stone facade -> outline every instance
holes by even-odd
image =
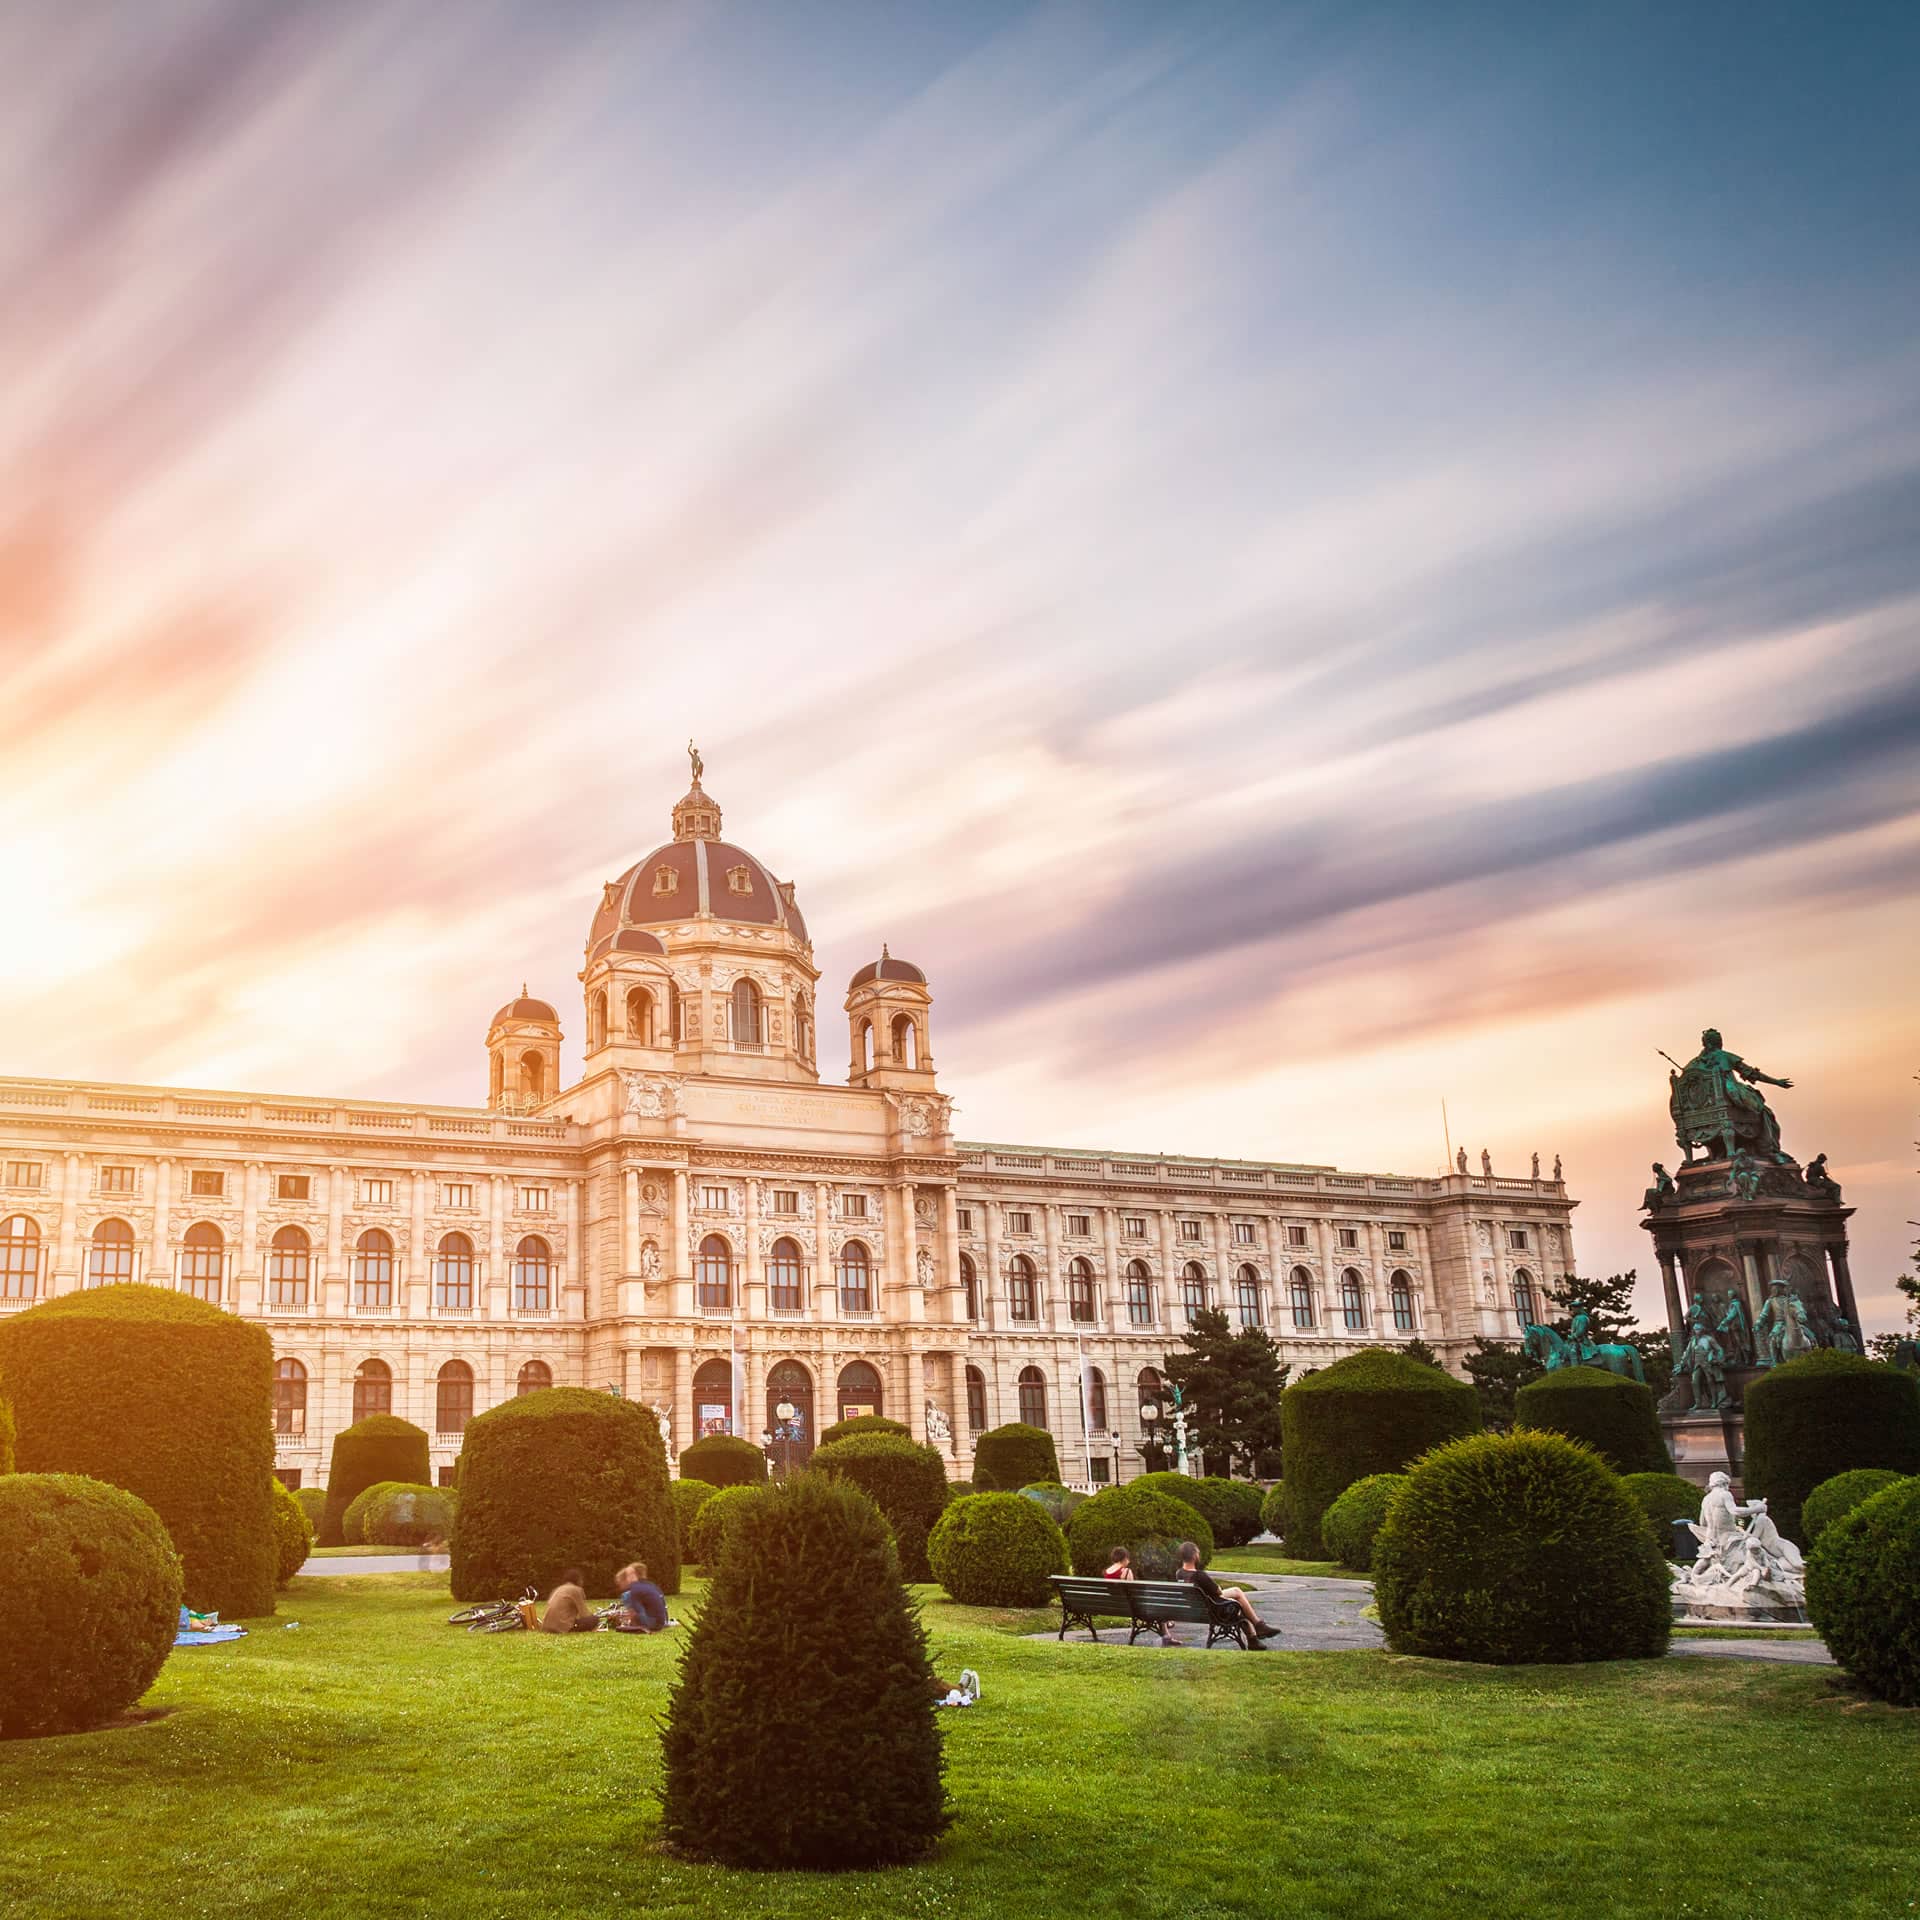
[[[586,1063],[575,1085],[558,1088],[560,1025],[552,1005],[524,994],[496,1013],[487,1035],[489,1106],[465,1108],[29,1079],[0,1080],[0,1312],[79,1286],[129,1277],[184,1288],[269,1325],[280,1367],[277,1457],[286,1476],[323,1485],[333,1435],[362,1411],[390,1409],[430,1431],[437,1469],[451,1470],[465,1418],[533,1384],[611,1386],[662,1411],[676,1448],[721,1420],[797,1459],[842,1411],[872,1408],[903,1420],[966,1476],[978,1427],[1037,1416],[1053,1430],[1070,1480],[1108,1480],[1140,1472],[1142,1372],[1159,1367],[1197,1300],[1268,1327],[1297,1368],[1419,1335],[1454,1364],[1478,1336],[1517,1338],[1516,1304],[1571,1267],[1570,1203],[1559,1180],[1345,1174],[1336,1169],[956,1142],[931,1051],[931,993],[920,969],[883,953],[848,988],[849,1085],[820,1084],[812,948],[791,887],[719,837],[720,811],[697,781],[674,812],[675,837],[605,889],[586,943]]]

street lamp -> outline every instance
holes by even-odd
[[[777,1424],[762,1435],[762,1446],[771,1452],[777,1443],[780,1449],[775,1469],[782,1477],[792,1469],[792,1449],[800,1437],[797,1426],[797,1407],[792,1403],[784,1401],[772,1408]]]

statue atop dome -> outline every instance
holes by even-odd
[[[1709,1028],[1701,1034],[1701,1049],[1691,1061],[1670,1075],[1670,1109],[1678,1141],[1690,1165],[1696,1148],[1732,1161],[1738,1150],[1775,1164],[1791,1164],[1791,1158],[1781,1149],[1779,1123],[1758,1088],[1760,1083],[1791,1089],[1792,1080],[1768,1075],[1723,1046],[1720,1031]]]
[[[704,770],[704,760],[690,736],[687,749],[689,755],[693,788],[700,787]]]

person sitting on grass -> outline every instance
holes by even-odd
[[[1200,1550],[1195,1542],[1186,1541],[1181,1544],[1179,1578],[1199,1589],[1213,1604],[1232,1603],[1243,1617],[1240,1629],[1243,1646],[1248,1650],[1263,1651],[1265,1640],[1278,1636],[1280,1629],[1261,1620],[1253,1604],[1243,1590],[1236,1588],[1222,1589],[1200,1565]]]
[[[563,1571],[560,1582],[551,1591],[539,1624],[541,1631],[554,1634],[597,1631],[598,1621],[584,1593],[582,1571],[576,1567]]]
[[[637,1562],[624,1567],[616,1576],[616,1585],[621,1592],[622,1610],[612,1619],[615,1630],[650,1633],[661,1631],[669,1625],[665,1596],[660,1588],[648,1578],[646,1564]]]

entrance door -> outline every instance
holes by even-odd
[[[772,1456],[775,1473],[781,1476],[807,1463],[816,1441],[814,1386],[806,1369],[794,1361],[783,1361],[772,1367],[767,1379],[766,1427],[773,1437]]]

